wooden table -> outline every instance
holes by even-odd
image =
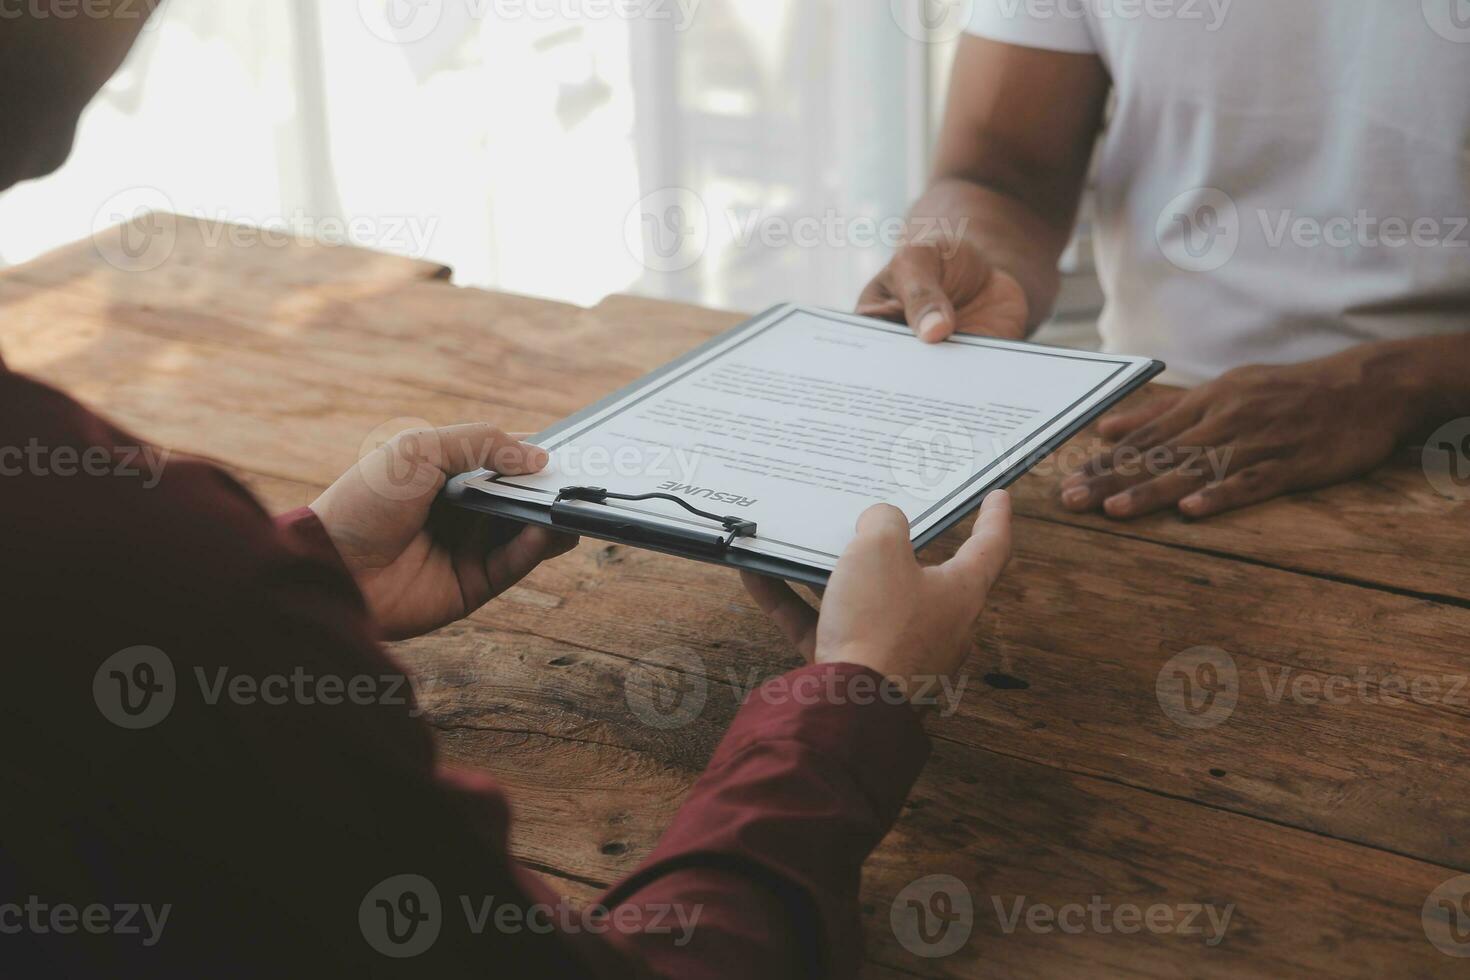
[[[871,977],[1467,976],[1470,963],[1440,950],[1470,954],[1470,901],[1461,905],[1458,935],[1446,923],[1470,859],[1470,504],[1437,496],[1411,453],[1364,480],[1198,524],[1167,516],[1125,524],[1067,514],[1053,504],[1054,466],[1018,486],[1017,556],[986,615],[958,713],[930,721],[936,752],[895,830],[867,866],[864,903]],[[161,267],[129,272],[110,238],[87,241],[0,276],[0,348],[11,366],[58,385],[141,435],[228,466],[276,510],[302,505],[355,461],[364,443],[415,423],[490,419],[513,431],[536,431],[739,320],[737,315],[617,295],[592,309],[448,286],[443,268],[349,249],[263,243],[225,246],[181,219]],[[579,901],[633,869],[658,839],[736,708],[736,686],[790,668],[796,660],[725,570],[590,541],[464,623],[396,649],[421,683],[446,757],[493,772],[515,801],[515,853]],[[949,956],[890,923],[895,897],[912,882],[935,874],[957,878],[974,911],[949,923]],[[631,697],[704,690],[705,708],[688,727],[664,729],[640,722]],[[1210,681],[1203,657],[1238,696],[1184,702],[1183,680]],[[1212,946],[1205,914],[1182,929],[1190,905],[1234,909],[1222,941]],[[1437,695],[1395,704],[1396,677],[1436,683]],[[1156,908],[1153,930],[1123,931]],[[925,553],[944,558],[952,539]]]

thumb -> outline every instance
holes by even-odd
[[[490,425],[477,423],[438,428],[411,429],[402,432],[359,461],[355,471],[370,490],[389,500],[400,502],[416,501],[427,504],[435,498],[449,478],[484,467],[508,475],[523,475],[538,472],[547,464],[548,456],[542,448],[516,440]]]
[[[916,246],[906,250],[895,260],[891,288],[897,299],[902,303],[907,323],[919,338],[927,343],[937,343],[949,337],[957,329],[957,317],[952,303],[942,288],[943,259],[937,246]]]
[[[976,608],[983,606],[986,598],[1010,560],[1012,547],[1012,502],[1006,490],[995,490],[986,497],[970,537],[942,568],[945,579],[958,589],[965,602]]]
[[[849,547],[850,551],[888,561],[905,559],[915,562],[911,541],[909,520],[902,510],[889,504],[879,504],[869,508],[860,515],[856,529],[856,536]]]
[[[537,472],[547,464],[548,454],[541,448],[524,442],[486,423],[470,423],[410,434],[421,444],[432,448],[427,458],[449,477],[486,467],[504,475],[524,475]]]

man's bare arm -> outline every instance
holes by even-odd
[[[1072,231],[1111,83],[1101,60],[1093,55],[1046,51],[966,36],[957,55],[932,183],[913,209],[914,227],[943,228],[948,233],[917,240],[904,248],[863,294],[859,312],[905,320],[925,339],[937,341],[955,331],[1022,337],[1050,314],[1060,284],[1056,265]]]

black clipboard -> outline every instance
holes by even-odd
[[[820,587],[826,586],[831,571],[804,563],[732,547],[736,538],[759,535],[759,526],[736,517],[697,509],[678,498],[661,494],[626,497],[595,487],[567,487],[551,504],[497,497],[467,485],[485,474],[482,470],[452,478],[441,496],[445,502],[464,509],[643,549]],[[975,512],[991,491],[1007,488],[1117,404],[1153,380],[1167,368],[1155,360],[1140,373],[1002,473],[956,504],[946,517],[924,531],[913,542],[916,553]],[[788,307],[777,306],[734,327],[662,367],[529,439],[534,443],[544,443],[691,362],[743,331]],[[644,521],[625,509],[599,509],[609,500],[639,500],[653,498],[670,500],[694,515],[694,521],[677,527],[667,521]],[[835,314],[849,320],[851,315]]]

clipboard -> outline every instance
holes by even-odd
[[[483,470],[451,478],[440,498],[447,504],[467,510],[637,548],[824,588],[832,573],[826,568],[734,547],[738,539],[759,537],[759,524],[717,511],[697,508],[675,496],[658,493],[623,495],[592,486],[566,486],[550,504],[493,496],[468,485],[485,474]],[[1154,360],[1145,369],[958,504],[945,517],[912,540],[916,553],[974,513],[992,491],[1009,487],[1099,417],[1166,370],[1164,363]],[[786,308],[779,305],[736,326],[637,381],[530,438],[529,442],[543,444],[720,346],[734,335]],[[683,520],[648,518],[608,503],[650,499],[670,501],[687,512]],[[1041,345],[1024,345],[1052,350]]]

